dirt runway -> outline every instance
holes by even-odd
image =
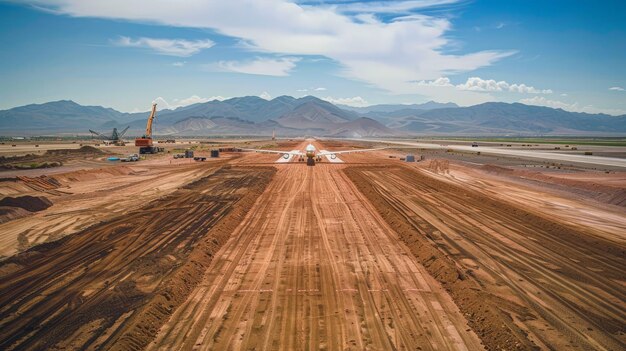
[[[342,172],[343,167],[326,163],[311,167],[300,164],[280,165],[274,180],[210,266],[204,279],[163,327],[149,349],[162,350],[224,350],[228,349],[285,350],[315,349],[346,350],[420,349],[425,350],[479,350],[483,347],[449,296],[412,256],[393,231],[366,201]]]
[[[612,179],[611,187],[621,191],[623,175],[567,175],[576,178],[576,191],[555,177],[527,179],[530,173],[512,172],[442,160],[407,164],[380,152],[340,155],[345,164],[322,162],[310,168],[304,162],[274,163],[281,155],[252,153],[230,154],[206,163],[177,163],[163,157],[133,166],[112,166],[104,172],[82,171],[54,175],[53,188],[38,188],[45,178],[5,182],[0,189],[10,195],[48,195],[54,204],[48,209],[0,224],[0,252],[8,257],[0,263],[0,350],[426,350],[622,350],[626,348],[626,257],[626,210],[605,188],[587,187],[595,179]],[[313,142],[318,149],[346,149],[339,140],[334,144]],[[289,141],[288,150],[307,146]]]

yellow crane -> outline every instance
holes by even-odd
[[[139,146],[139,154],[152,154],[163,151],[163,148],[155,147],[153,145],[152,132],[152,128],[153,122],[156,116],[156,108],[157,104],[153,103],[151,112],[149,117],[148,117],[145,134],[141,137],[135,139],[135,146]]]

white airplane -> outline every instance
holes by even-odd
[[[311,166],[315,165],[315,161],[321,161],[322,156],[328,156],[332,159],[335,159],[337,154],[343,154],[361,152],[365,152],[381,150],[386,148],[360,149],[351,150],[333,151],[318,151],[313,144],[308,144],[305,149],[305,152],[297,151],[264,150],[260,149],[241,149],[247,151],[251,151],[265,153],[272,153],[281,154],[285,159],[289,159],[294,156],[298,157],[301,162],[306,156],[307,160],[307,165]]]

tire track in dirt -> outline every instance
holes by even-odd
[[[232,168],[226,167],[181,189],[166,197],[151,202],[144,207],[49,244],[39,245],[2,263],[18,266],[0,278],[0,349],[62,349],[110,347],[118,336],[124,335],[124,328],[133,326],[124,324],[140,314],[150,298],[165,291],[171,299],[180,298],[177,294],[185,290],[169,291],[167,285],[173,283],[170,278],[179,275],[179,267],[186,268],[186,262],[197,246],[207,250],[203,254],[208,261],[230,234],[212,235],[211,229],[235,210],[240,200],[259,194],[272,175],[272,169]],[[136,334],[143,337],[131,341],[125,349],[140,348],[150,332]],[[179,286],[192,285],[193,277],[187,276]],[[144,325],[147,330],[159,325]]]
[[[490,198],[473,189],[464,188],[431,178],[426,172],[405,167],[355,167],[347,171],[349,175],[389,222],[398,226],[401,236],[434,276],[444,283],[462,310],[471,316],[470,323],[490,349],[499,349],[517,340],[518,348],[531,348],[535,345],[544,348],[562,349],[571,348],[620,350],[624,347],[624,326],[626,322],[626,294],[623,289],[625,260],[623,246],[618,243],[587,235],[578,228],[570,228],[547,216],[542,217],[510,204]]]
[[[441,286],[417,263],[395,233],[367,202],[341,171],[342,166],[322,164],[313,167],[297,164],[276,165],[278,173],[238,228],[214,259],[201,282],[161,329],[149,349],[177,350],[250,349],[316,349],[339,350],[384,349],[414,349],[419,346],[424,350],[446,349],[475,350],[483,348],[479,340],[469,328],[465,319]]]

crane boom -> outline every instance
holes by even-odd
[[[152,134],[152,127],[153,121],[156,116],[156,108],[157,104],[155,103],[153,103],[151,113],[148,119],[146,127],[145,137],[147,138],[151,138]]]
[[[159,152],[164,152],[163,148],[154,146],[152,135],[152,127],[154,119],[156,116],[156,108],[157,104],[153,103],[151,112],[147,122],[145,134],[141,137],[135,139],[135,146],[139,146],[139,154],[153,154]]]

